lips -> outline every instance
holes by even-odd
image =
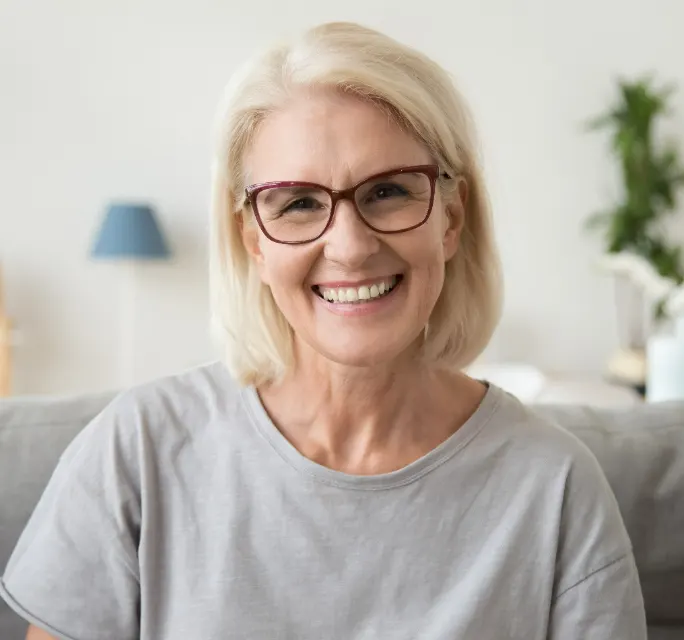
[[[345,283],[342,284],[332,283],[324,285],[316,285],[312,287],[313,291],[320,297],[330,302],[340,304],[360,304],[379,299],[391,292],[393,289],[404,277],[400,274],[390,276],[366,281],[362,283],[353,285]]]
[[[395,287],[398,281],[397,275],[390,277],[356,287],[318,287],[318,294],[330,302],[345,304],[355,304],[377,299],[386,295]]]

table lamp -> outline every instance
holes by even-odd
[[[165,260],[172,256],[157,221],[153,208],[145,203],[116,202],[109,205],[89,255],[96,260],[118,262],[121,266],[120,314],[121,346],[121,370],[124,386],[130,386],[134,381],[134,331],[135,309],[135,271],[138,261]]]

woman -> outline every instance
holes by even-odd
[[[211,282],[215,327],[225,349],[224,361],[150,383],[122,394],[68,447],[6,570],[2,592],[8,603],[31,623],[30,638],[106,639],[343,639],[646,638],[642,599],[630,545],[613,496],[593,457],[573,437],[544,421],[505,392],[460,373],[486,346],[500,313],[500,278],[486,197],[464,108],[444,70],[421,54],[365,27],[335,23],[312,29],[295,42],[272,49],[234,78],[221,113],[214,176]]]

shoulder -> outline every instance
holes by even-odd
[[[97,465],[97,457],[116,456],[121,464],[139,469],[139,465],[164,449],[172,451],[187,441],[201,436],[205,429],[218,421],[226,422],[239,411],[241,388],[231,377],[222,363],[214,362],[153,380],[119,392],[104,408],[78,435],[61,457],[75,463],[80,457],[89,460],[89,466]]]
[[[552,482],[563,489],[562,501],[564,510],[578,513],[586,510],[597,509],[599,504],[611,512],[616,510],[616,501],[605,475],[595,455],[582,440],[536,408],[524,404],[513,396],[498,388],[492,390],[497,402],[484,439],[490,438],[498,449],[520,468],[521,478],[535,479],[539,481]]]
[[[0,584],[0,590],[19,613],[64,632],[60,637],[94,637],[104,628],[110,638],[139,638],[139,608],[141,575],[150,563],[140,562],[149,540],[160,545],[170,512],[181,513],[193,498],[206,499],[207,478],[200,475],[210,464],[223,430],[240,398],[240,390],[220,363],[212,363],[140,385],[118,394],[73,440],[62,455],[12,554]],[[200,438],[203,446],[194,446]]]
[[[589,480],[600,480],[603,474],[596,458],[587,446],[575,435],[562,427],[555,421],[534,407],[524,404],[514,396],[499,388],[491,386],[489,392],[492,396],[491,406],[493,407],[486,430],[486,437],[509,449],[511,453],[530,463],[542,463],[545,467],[554,469],[567,475],[576,470]]]
[[[161,377],[120,392],[97,418],[100,422],[109,421],[143,426],[147,429],[162,426],[167,432],[174,429],[184,430],[209,420],[218,413],[232,410],[239,401],[241,388],[230,376],[221,362],[213,362],[171,375]]]
[[[533,484],[537,488],[550,488],[552,512],[557,513],[554,523],[557,539],[557,580],[555,588],[557,594],[619,559],[631,555],[631,544],[615,497],[600,464],[592,452],[581,440],[535,408],[525,405],[512,396],[499,389],[494,389],[498,402],[498,408],[490,423],[490,436],[509,452],[515,464],[508,466],[521,469],[516,477],[517,487]]]
[[[191,414],[208,417],[218,410],[229,408],[239,399],[240,387],[231,377],[221,362],[213,362],[171,375],[161,377],[121,392],[112,403],[110,410],[144,413],[145,417],[163,417],[178,416]]]

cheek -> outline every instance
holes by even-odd
[[[293,247],[277,244],[263,239],[261,245],[261,254],[260,273],[262,281],[270,287],[279,305],[287,302],[295,290],[303,290],[312,261],[307,252],[300,247]]]
[[[443,260],[433,259],[426,269],[425,281],[422,285],[422,294],[425,304],[430,307],[430,311],[436,302],[441,292],[444,283],[445,267]]]
[[[412,260],[417,268],[433,271],[443,269],[445,258],[444,236],[445,228],[444,216],[440,210],[439,215],[432,216],[424,226],[417,229],[420,233],[411,244],[413,248],[413,256]]]
[[[443,240],[443,232],[439,223],[431,226],[426,225],[425,233],[421,239],[413,245],[414,249],[410,258],[407,260],[413,272],[415,285],[413,294],[418,298],[422,311],[421,315],[430,313],[441,292],[445,274],[445,257]]]

